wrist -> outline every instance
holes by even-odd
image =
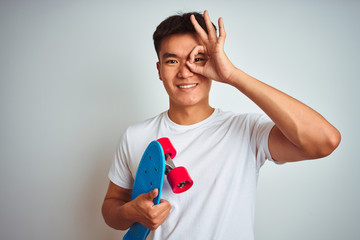
[[[236,69],[231,76],[231,79],[229,80],[229,84],[237,89],[244,94],[249,97],[248,95],[250,90],[251,91],[252,91],[258,88],[257,83],[259,83],[259,81],[249,75],[241,70],[236,68]]]
[[[112,213],[114,220],[113,224],[114,224],[112,227],[119,230],[124,230],[128,229],[131,225],[138,221],[136,219],[136,211],[134,208],[132,201],[131,201],[124,204],[113,209],[113,213]]]
[[[245,74],[244,72],[234,66],[233,69],[226,82],[230,85],[234,87],[238,88],[238,86],[241,82],[241,81],[243,74]]]
[[[129,224],[130,226],[134,223],[139,221],[139,216],[137,213],[137,212],[134,200],[131,201],[126,203],[122,206],[122,210],[121,210],[123,214],[122,213],[123,220]]]

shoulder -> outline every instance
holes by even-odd
[[[247,127],[258,124],[264,122],[271,122],[270,118],[266,115],[262,113],[234,113],[230,111],[224,111],[219,109],[218,114],[216,120],[220,122],[227,123],[231,125],[244,126],[248,126]]]
[[[256,138],[260,135],[265,134],[272,128],[274,124],[270,118],[266,114],[262,113],[237,113],[220,111],[219,115],[217,118],[220,124],[219,125],[223,131],[226,131],[228,135],[234,136],[237,138],[242,138],[251,139]]]

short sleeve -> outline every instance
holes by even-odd
[[[110,181],[119,186],[123,188],[130,189],[132,188],[133,184],[133,180],[129,166],[130,155],[129,152],[129,145],[127,137],[127,132],[125,132],[122,136],[120,140],[120,142],[115,154],[114,160],[108,174]]]
[[[274,124],[268,116],[264,115],[256,115],[253,117],[255,117],[253,126],[251,134],[251,145],[256,148],[255,149],[256,158],[257,164],[258,169],[264,164],[266,160],[269,160],[274,161],[271,156],[268,145],[269,135],[274,125]]]

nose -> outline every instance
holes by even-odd
[[[181,65],[179,70],[178,73],[178,77],[181,78],[185,78],[185,79],[193,76],[195,74],[192,72],[191,71],[185,63]]]

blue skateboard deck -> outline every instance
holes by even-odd
[[[152,141],[148,146],[142,157],[139,165],[137,171],[134,182],[132,196],[132,200],[141,194],[150,192],[156,188],[158,188],[158,196],[153,200],[155,205],[159,204],[160,200],[164,177],[165,167],[165,157],[164,152],[161,145],[158,141]],[[142,240],[146,239],[147,235],[149,234],[150,230],[139,223],[134,223],[129,230],[125,235],[123,239],[126,240]]]

